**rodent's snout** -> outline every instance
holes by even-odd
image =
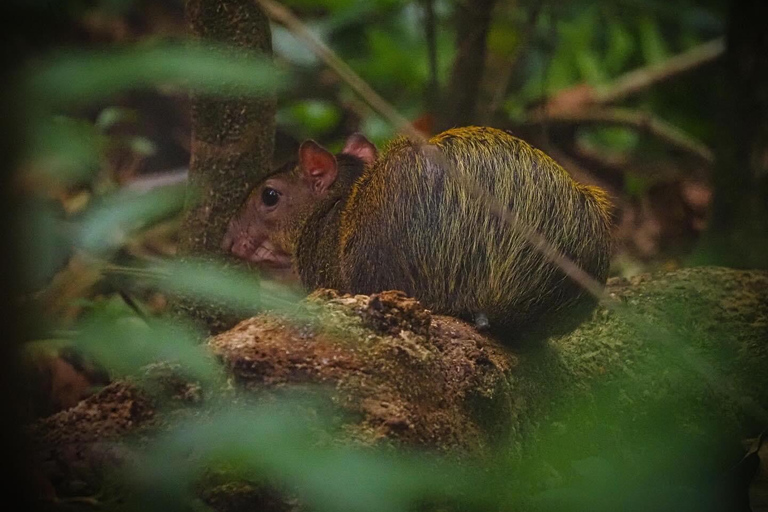
[[[252,255],[254,251],[254,247],[250,239],[242,237],[238,238],[237,237],[229,244],[229,248],[225,250],[227,250],[237,257],[247,260],[251,259]]]

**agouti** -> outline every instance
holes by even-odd
[[[297,161],[282,167],[257,186],[230,224],[222,247],[282,278],[298,277],[306,289],[325,287],[362,295],[395,288],[415,297],[433,312],[489,322],[491,328],[507,338],[522,338],[538,332],[558,332],[552,324],[563,321],[563,311],[588,310],[592,302],[582,289],[527,242],[522,234],[491,211],[482,199],[470,193],[464,180],[455,178],[465,174],[514,213],[520,221],[541,234],[558,250],[601,283],[605,282],[610,254],[610,204],[603,190],[577,183],[547,155],[503,131],[484,127],[451,129],[428,140],[441,156],[435,160],[417,143],[402,137],[391,142],[382,154],[362,135],[351,135],[341,153],[335,156],[314,142],[306,140],[300,147]]]

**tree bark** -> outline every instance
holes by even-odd
[[[721,114],[721,129],[715,149],[716,161],[713,179],[714,187],[713,204],[709,227],[702,244],[700,256],[705,263],[716,263],[745,268],[754,267],[768,267],[768,197],[768,76],[768,36],[764,21],[768,15],[768,3],[762,0],[740,0],[731,3],[725,55],[724,90]]]
[[[228,223],[249,192],[271,168],[275,131],[276,102],[274,97],[241,96],[228,98],[202,95],[193,98],[191,159],[189,173],[189,198],[179,241],[179,252],[182,257],[211,258],[221,255],[220,245]],[[267,17],[253,0],[188,0],[186,12],[193,34],[202,40],[225,45],[251,52],[255,50],[271,56],[271,33]],[[176,310],[196,319],[211,332],[218,332],[230,324],[225,315],[209,305],[196,303],[182,298],[177,301]]]
[[[446,96],[442,106],[442,111],[438,124],[439,131],[452,127],[476,123],[477,113],[478,97],[485,67],[487,46],[486,41],[496,0],[464,0],[456,4],[455,20],[456,24],[456,45],[457,51]]]

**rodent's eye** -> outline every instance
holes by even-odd
[[[278,202],[280,198],[280,193],[276,190],[267,186],[262,192],[261,197],[263,204],[269,207],[275,206]]]

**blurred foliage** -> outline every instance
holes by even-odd
[[[220,377],[221,370],[199,345],[200,333],[185,325],[152,314],[150,290],[213,299],[242,315],[269,308],[300,318],[304,313],[294,292],[241,272],[189,262],[183,265],[167,261],[162,253],[147,257],[129,251],[132,242],[147,243],[148,229],[176,215],[189,197],[182,186],[162,187],[144,193],[122,188],[107,155],[119,147],[140,160],[158,149],[151,138],[113,134],[112,127],[136,121],[137,112],[119,105],[120,94],[139,88],[227,95],[280,89],[284,93],[278,119],[280,126],[297,137],[339,142],[339,135],[357,128],[378,143],[391,137],[394,129],[361,103],[283,28],[274,27],[275,66],[258,57],[237,55],[226,49],[204,49],[193,45],[145,43],[96,51],[70,48],[30,64],[21,80],[21,109],[28,114],[26,154],[17,180],[27,197],[22,238],[30,296],[42,290],[74,254],[85,255],[101,277],[76,298],[84,306],[74,325],[52,317],[50,336],[67,340],[94,357],[114,375],[130,374],[154,360],[177,361],[190,377],[208,382]],[[646,451],[630,464],[610,452],[585,457],[580,447],[597,445],[613,429],[625,428],[631,416],[612,414],[613,402],[604,401],[606,425],[583,425],[578,407],[601,407],[599,398],[568,411],[556,411],[561,431],[542,433],[523,463],[512,455],[513,447],[500,445],[491,459],[460,463],[415,454],[354,449],[328,440],[336,434],[326,420],[296,413],[293,401],[218,411],[205,423],[184,423],[141,450],[135,469],[126,479],[136,492],[127,507],[155,510],[199,508],[191,493],[212,460],[232,468],[251,481],[278,481],[320,510],[400,511],[431,504],[447,510],[590,510],[705,510],[709,480],[690,478],[680,488],[663,481],[671,464],[690,453],[685,438],[671,443],[666,435],[638,441]],[[510,66],[509,78],[486,85],[503,85],[501,111],[513,119],[521,119],[532,105],[563,89],[583,83],[600,86],[630,70],[651,65],[722,34],[724,2],[605,0],[593,2],[501,2],[488,34],[491,58]],[[287,2],[338,55],[403,113],[413,119],[422,117],[430,78],[422,2],[399,0],[295,0]],[[715,104],[717,91],[704,86],[688,95],[689,84],[660,87],[630,100],[635,108],[659,113],[708,143],[714,135],[712,117],[702,116],[702,106]],[[605,155],[627,157],[646,149],[640,135],[629,128],[581,128],[577,137],[586,147]],[[456,48],[452,33],[453,1],[436,0],[438,83],[446,85]],[[642,197],[652,183],[645,175],[629,172],[623,186],[630,197]],[[109,0],[97,7],[115,14],[130,10],[131,1]],[[87,108],[115,100],[89,119]],[[287,81],[286,68],[298,69]]]
[[[499,2],[490,28],[488,47],[491,55],[514,66],[514,75],[509,85],[505,109],[511,114],[552,93],[580,83],[603,84],[627,71],[661,62],[672,55],[722,35],[724,2],[666,1],[612,1],[555,3],[523,2]],[[426,42],[423,29],[424,19],[423,2],[349,0],[320,2],[287,1],[318,35],[347,63],[400,111],[413,118],[421,116],[429,81]],[[434,1],[438,27],[439,82],[445,86],[456,47],[452,37],[452,1]],[[275,57],[316,71],[304,75],[310,82],[315,80],[323,66],[307,50],[281,27],[275,29]],[[327,133],[327,126],[317,126],[316,131],[304,129],[296,134],[319,138]],[[641,105],[653,111],[656,92],[640,99]],[[356,113],[362,117],[361,126],[376,114],[365,110]],[[701,123],[700,112],[688,108],[687,117]],[[296,83],[295,87],[311,92],[310,84]],[[312,107],[307,107],[308,125],[312,125]],[[310,105],[315,101],[311,93],[304,95]],[[297,105],[285,105],[296,116]],[[318,88],[316,94],[325,94],[324,88]],[[344,84],[334,84],[343,90]]]
[[[308,419],[305,411],[309,409],[323,410],[322,406],[297,399],[286,398],[280,405],[259,404],[256,408],[225,408],[217,412],[212,421],[202,424],[183,424],[143,452],[146,458],[140,466],[142,473],[133,477],[146,486],[137,497],[142,509],[159,510],[170,504],[175,507],[189,500],[190,490],[201,475],[202,465],[192,465],[188,463],[190,453],[203,460],[225,462],[230,472],[253,481],[267,480],[280,482],[281,486],[294,492],[317,510],[334,511],[372,510],[384,512],[410,510],[415,504],[456,499],[477,483],[478,474],[424,455],[359,449],[348,446],[317,442],[323,439],[329,440],[340,433],[326,419],[328,414]],[[155,501],[159,489],[165,497],[162,504]]]
[[[240,52],[226,48],[197,47],[191,44],[184,46],[176,44],[170,45],[144,44],[122,49],[116,48],[93,52],[65,52],[52,56],[48,62],[37,63],[35,70],[28,76],[23,85],[24,89],[30,96],[29,103],[40,108],[67,108],[97,101],[101,98],[112,96],[124,91],[145,87],[180,86],[193,92],[212,92],[222,95],[258,94],[268,90],[272,90],[285,81],[285,77],[261,57],[244,55]]]

